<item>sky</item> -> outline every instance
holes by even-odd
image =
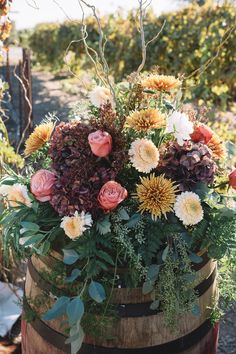
[[[61,22],[66,19],[67,16],[72,19],[81,19],[81,10],[79,6],[79,0],[13,0],[10,17],[16,24],[16,29],[30,28],[41,22],[54,22],[58,21]],[[87,0],[88,3],[96,6],[101,15],[109,13],[114,13],[118,8],[123,8],[125,12],[133,8],[138,8],[138,0]],[[152,6],[157,15],[163,12],[177,9],[181,6],[179,1],[175,0],[152,0]]]

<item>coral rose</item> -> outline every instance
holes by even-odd
[[[234,171],[230,173],[229,178],[229,184],[232,188],[236,190],[236,168]]]
[[[118,205],[120,203],[126,198],[128,194],[127,190],[118,183],[114,181],[110,181],[105,184],[104,184],[99,193],[98,198],[100,205],[103,209],[107,211],[115,209]]]
[[[52,188],[55,182],[56,178],[54,173],[47,170],[42,169],[38,171],[31,177],[30,186],[30,188],[32,193],[36,198],[38,200],[42,202],[45,202],[51,200]]]
[[[194,132],[190,135],[193,142],[203,142],[204,144],[208,144],[208,143],[211,139],[213,135],[213,131],[207,126],[205,124],[201,124],[201,125],[195,127]]]
[[[89,133],[88,139],[91,149],[94,155],[98,156],[99,157],[104,157],[108,156],[112,149],[112,138],[110,134],[106,132],[99,130],[95,132],[90,134]]]

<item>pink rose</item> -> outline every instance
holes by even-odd
[[[112,138],[110,134],[106,132],[99,130],[95,132],[90,134],[89,133],[88,139],[91,149],[94,155],[98,156],[99,157],[104,157],[108,156],[112,149]]]
[[[30,186],[30,188],[32,193],[36,198],[38,200],[42,202],[50,201],[52,192],[52,188],[56,180],[55,174],[54,173],[47,170],[42,169],[38,171],[31,177]]]
[[[198,142],[202,141],[204,144],[208,144],[208,143],[211,139],[213,135],[213,133],[211,129],[207,126],[205,124],[201,124],[201,125],[195,127],[194,131],[191,135],[191,140],[194,142]]]
[[[105,184],[104,184],[99,193],[98,198],[100,205],[103,209],[108,211],[113,209],[117,207],[119,203],[120,203],[126,198],[128,194],[127,190],[118,183],[114,181],[110,181]]]
[[[236,190],[236,168],[234,171],[230,173],[229,178],[229,184],[232,188]]]

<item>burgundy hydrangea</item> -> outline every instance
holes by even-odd
[[[117,154],[121,148],[117,142],[117,137],[113,137],[113,149],[108,159],[96,157],[92,152],[88,142],[88,135],[97,129],[91,125],[86,125],[77,121],[73,121],[69,123],[60,123],[56,128],[51,140],[49,152],[52,159],[52,166],[57,175],[57,180],[53,189],[51,203],[60,216],[69,215],[73,215],[76,210],[90,212],[95,219],[100,215],[102,211],[97,201],[97,197],[102,186],[110,180],[114,180],[123,166],[123,161],[117,159]],[[108,132],[112,135],[113,131]]]
[[[177,144],[171,144],[167,145],[162,153],[160,160],[161,164],[158,168],[159,172],[164,172],[166,177],[176,181],[179,185],[180,190],[191,190],[197,182],[202,182],[208,184],[212,184],[217,168],[216,164],[212,158],[212,153],[210,149],[204,144],[200,142],[198,143],[194,143],[188,140],[182,147]]]

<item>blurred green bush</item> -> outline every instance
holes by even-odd
[[[235,56],[236,50],[236,34],[235,27],[230,36],[217,53],[218,47],[227,36],[231,27],[235,25],[236,9],[232,4],[226,1],[221,5],[210,5],[199,6],[195,3],[187,6],[180,11],[167,13],[157,17],[150,11],[145,21],[145,32],[147,41],[151,39],[160,29],[165,19],[166,24],[159,38],[149,46],[145,70],[149,70],[154,66],[159,66],[162,73],[174,74],[182,73],[187,77],[195,70],[201,67],[210,59],[217,55],[217,57],[205,71],[199,70],[190,79],[186,80],[187,89],[186,97],[190,99],[201,99],[200,103],[219,103],[224,109],[236,96],[236,60]],[[111,72],[117,81],[137,68],[141,59],[141,52],[140,35],[137,29],[136,17],[134,12],[130,12],[125,19],[121,14],[112,15],[102,18],[102,26],[108,41],[106,45],[106,57],[111,68]],[[81,24],[78,20],[61,24],[54,23],[37,25],[29,39],[29,44],[34,52],[36,60],[42,65],[47,65],[53,70],[60,70],[65,67],[64,58],[65,52],[70,42],[81,38]],[[70,62],[73,70],[88,69],[90,64],[87,60],[82,41],[70,45]],[[88,45],[96,49],[98,42],[98,32],[94,19],[87,18]]]

